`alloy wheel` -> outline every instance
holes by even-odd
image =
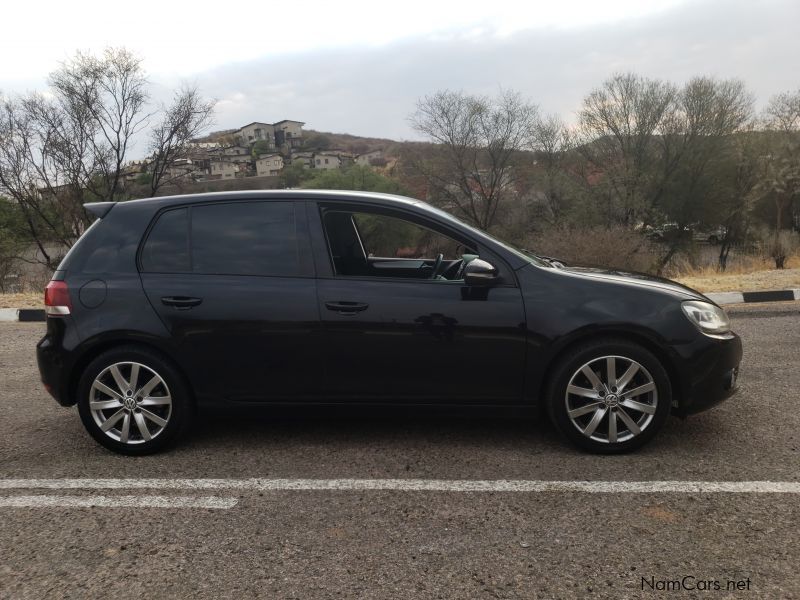
[[[168,386],[162,377],[152,369],[140,363],[134,362],[117,362],[103,369],[94,380],[90,389],[89,408],[92,416],[101,431],[111,439],[126,444],[140,444],[150,441],[164,431],[172,413],[172,400]]]
[[[652,422],[657,409],[658,395],[654,379],[644,366],[632,359],[620,356],[603,356],[594,359],[580,367],[572,376],[566,389],[565,400],[567,414],[573,425],[586,437],[598,442],[611,444],[625,442],[641,434]]]

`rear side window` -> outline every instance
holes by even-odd
[[[299,259],[293,202],[250,202],[239,203],[193,206],[191,217],[191,236],[193,272],[208,274],[266,275],[297,275],[299,270]]]
[[[143,248],[141,260],[142,270],[148,272],[238,275],[284,276],[299,275],[300,263],[293,202],[240,202],[238,203],[200,205],[169,211],[162,214],[152,229]]]
[[[191,271],[188,230],[188,208],[166,211],[159,218],[148,237],[142,253],[141,261],[143,270],[147,272],[176,273],[183,273]]]

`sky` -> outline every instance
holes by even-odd
[[[153,103],[166,101],[182,83],[196,84],[205,95],[217,101],[214,129],[235,128],[253,121],[302,120],[309,129],[406,140],[420,138],[407,121],[419,98],[443,88],[493,96],[503,90],[518,90],[546,113],[555,113],[572,123],[584,95],[615,72],[628,71],[681,83],[696,75],[744,79],[762,107],[776,92],[800,88],[800,0],[572,0],[544,1],[462,0],[455,2],[407,0],[397,3],[372,0],[233,3],[215,1],[196,3],[142,0],[118,10],[107,0],[14,2],[3,7],[3,21],[19,25],[5,28],[0,39],[0,92],[11,94],[46,89],[47,74],[77,51],[99,52],[106,46],[124,46],[141,56],[152,85]]]

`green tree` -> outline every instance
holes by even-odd
[[[257,140],[253,145],[251,150],[251,154],[254,160],[259,158],[261,155],[269,153],[275,151],[268,140]]]
[[[403,194],[404,190],[398,182],[376,172],[370,168],[358,165],[353,165],[345,169],[316,170],[308,180],[302,182],[301,187],[311,189],[324,189],[368,191],[397,194]]]
[[[302,163],[298,161],[284,167],[280,174],[280,187],[286,189],[300,187],[303,182],[312,176],[310,170],[304,167]]]

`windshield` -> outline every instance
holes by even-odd
[[[490,239],[508,251],[516,255],[522,259],[537,266],[547,268],[555,268],[553,264],[544,258],[526,249],[517,248],[517,247],[469,224],[451,214],[426,203],[422,203],[430,210],[442,217],[456,222],[466,229],[483,237]]]

